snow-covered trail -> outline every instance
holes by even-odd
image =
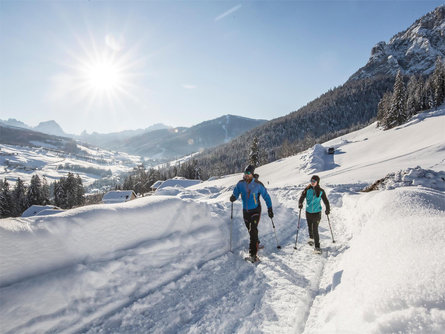
[[[0,300],[5,311],[1,313],[2,332],[9,333],[65,332],[69,333],[84,332],[92,333],[105,332],[194,333],[222,333],[245,332],[279,333],[302,332],[314,299],[318,294],[318,285],[328,253],[323,256],[314,255],[307,243],[307,230],[305,220],[302,216],[298,250],[294,250],[295,238],[298,216],[294,209],[288,207],[295,200],[297,189],[277,189],[271,190],[276,215],[274,219],[278,239],[283,248],[278,250],[270,219],[264,213],[260,225],[260,238],[265,247],[259,254],[262,260],[257,266],[244,261],[243,257],[247,255],[248,235],[241,217],[240,202],[235,205],[233,225],[233,253],[228,252],[230,205],[224,199],[229,196],[229,192],[216,189],[182,192],[181,199],[165,196],[161,202],[164,210],[181,212],[185,215],[201,210],[194,218],[200,221],[195,227],[188,221],[192,218],[176,214],[157,223],[171,225],[171,220],[182,219],[188,226],[185,234],[180,231],[161,234],[161,238],[143,240],[100,256],[85,257],[81,261],[20,280],[1,288]],[[326,243],[330,238],[329,230],[321,226],[322,242]],[[212,219],[218,228],[207,222]],[[214,203],[208,203],[215,196]]]
[[[266,244],[265,249],[260,251],[261,263],[254,265],[244,262],[243,257],[247,255],[247,239],[242,237],[243,245],[236,247],[232,253],[226,252],[195,267],[188,270],[171,281],[119,308],[113,313],[96,319],[87,325],[88,333],[113,332],[187,333],[247,333],[251,332],[276,333],[302,332],[314,299],[319,293],[318,287],[326,257],[314,255],[311,248],[306,244],[307,236],[305,220],[302,219],[298,250],[294,250],[297,215],[287,216],[291,211],[278,201],[272,192],[276,209],[282,213],[275,219],[277,226],[286,214],[287,222],[278,229],[279,242],[284,248],[277,250],[275,237],[268,218],[264,214],[260,226],[260,234],[262,243]],[[233,224],[241,225],[241,233],[248,235],[238,214]],[[322,239],[330,238],[328,229],[322,228]]]

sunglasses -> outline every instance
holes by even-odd
[[[251,175],[251,172],[248,171],[243,174],[247,175]]]
[[[309,182],[314,183],[316,183],[318,181],[313,179]]]

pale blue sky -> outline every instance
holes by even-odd
[[[66,132],[79,133],[83,130],[109,132],[147,127],[158,122],[174,126],[188,126],[229,113],[252,118],[273,119],[296,110],[328,90],[343,83],[368,60],[371,48],[379,41],[387,40],[445,1],[167,1],[0,1],[0,119],[15,118],[33,126],[42,121],[55,119]]]

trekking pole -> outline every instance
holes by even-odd
[[[296,240],[295,244],[294,249],[297,249],[298,236],[299,232],[300,226],[301,213],[302,209],[300,209],[299,214],[298,222],[297,227]]]
[[[233,218],[233,201],[231,204],[231,215],[230,232],[230,238],[229,247],[229,251],[232,252],[232,234]]]
[[[271,220],[275,236],[275,237],[277,244],[277,249],[281,249],[281,247],[278,243],[278,241],[277,237],[274,223],[272,217]]]
[[[327,217],[330,230],[332,238],[332,242],[335,243],[335,242],[331,226],[329,216],[327,213]]]

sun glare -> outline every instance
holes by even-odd
[[[90,87],[95,90],[99,92],[112,92],[119,88],[120,85],[122,84],[119,71],[118,66],[110,61],[104,61],[90,64],[86,70],[86,79]]]
[[[81,103],[85,103],[86,110],[93,111],[105,107],[109,110],[128,108],[128,103],[138,103],[141,90],[139,83],[143,67],[145,63],[145,58],[139,55],[137,45],[130,47],[125,47],[123,37],[119,40],[108,34],[105,39],[105,43],[101,44],[94,39],[84,40],[77,36],[77,52],[67,47],[68,61],[64,64],[68,70],[59,80],[55,80],[55,93],[62,97],[71,96]]]

